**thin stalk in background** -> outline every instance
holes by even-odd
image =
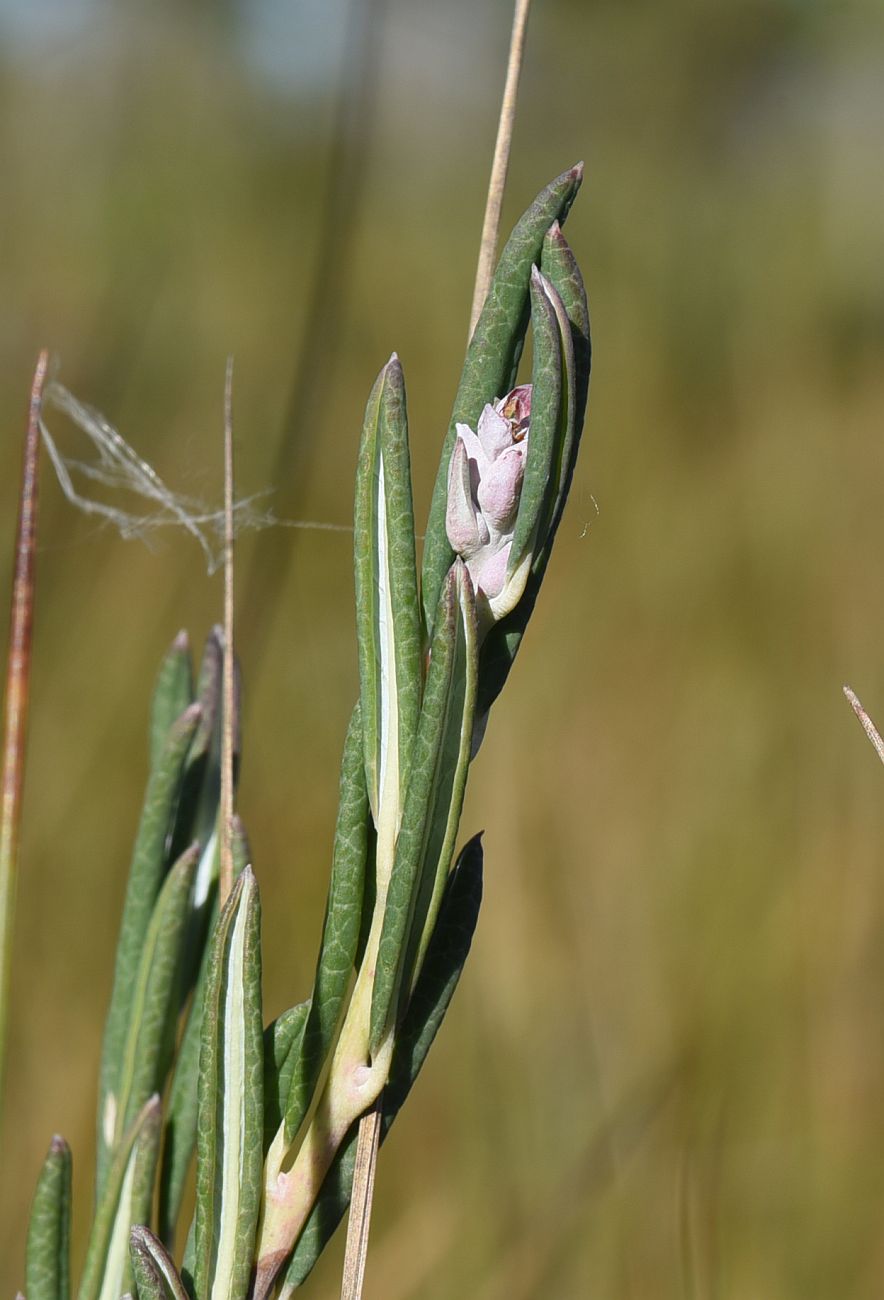
[[[225,534],[224,557],[224,646],[222,687],[223,713],[220,814],[220,855],[219,900],[222,908],[231,890],[233,882],[233,850],[234,780],[233,764],[234,738],[234,662],[233,641],[234,619],[234,553],[233,486],[234,482],[232,416],[233,356],[227,360],[224,402],[224,522]]]
[[[499,234],[500,219],[508,169],[520,77],[524,54],[527,24],[531,0],[516,0],[505,84],[487,196],[470,319],[469,336],[473,334],[488,292],[492,277]]]
[[[531,0],[516,0],[504,88],[486,203],[469,325],[469,337],[473,333],[487,296],[494,269],[503,200],[508,170],[520,77],[524,54],[527,24]],[[380,1109],[376,1106],[362,1118],[359,1125],[356,1164],[343,1270],[341,1300],[361,1300],[362,1289],[369,1234],[378,1147]]]
[[[850,687],[845,685],[842,690],[851,705],[867,736],[873,745],[880,759],[884,763],[884,741],[856,694]]]
[[[28,424],[24,447],[17,531],[5,692],[2,761],[2,794],[0,798],[0,1089],[5,1075],[5,1053],[8,1023],[14,905],[18,862],[26,739],[33,623],[38,491],[38,466],[42,401],[50,355],[44,350],[39,355],[31,390]]]

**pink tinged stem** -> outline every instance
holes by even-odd
[[[28,425],[24,446],[15,557],[4,707],[2,774],[2,794],[0,798],[0,1085],[4,1074],[10,991],[11,956],[15,890],[18,863],[26,740],[33,623],[38,491],[38,462],[42,400],[48,371],[49,355],[44,349],[39,355],[31,390]]]

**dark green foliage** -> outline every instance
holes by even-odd
[[[70,1149],[62,1137],[54,1136],[39,1177],[29,1220],[26,1255],[25,1289],[29,1300],[68,1300],[69,1294],[71,1193],[72,1162]]]

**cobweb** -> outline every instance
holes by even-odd
[[[172,490],[99,411],[81,402],[56,380],[46,387],[43,406],[62,412],[87,437],[95,453],[91,459],[78,459],[62,454],[45,421],[41,419],[41,436],[61,488],[69,503],[85,514],[100,519],[126,539],[137,538],[152,547],[156,532],[170,528],[183,529],[200,544],[210,574],[215,572],[223,562],[224,510],[212,506],[200,498]],[[348,526],[277,518],[267,502],[270,489],[234,501],[234,534],[277,526],[349,532]],[[109,491],[114,499],[111,503],[76,485],[82,480]],[[117,503],[120,496],[133,499],[131,510]]]

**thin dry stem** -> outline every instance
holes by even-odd
[[[497,247],[502,206],[509,162],[521,70],[523,61],[527,24],[531,0],[516,0],[506,77],[487,197],[470,320],[469,333],[472,337],[490,287]]]
[[[230,892],[233,882],[233,853],[232,848],[234,801],[233,757],[234,745],[234,551],[233,488],[234,482],[232,416],[233,356],[227,360],[224,403],[224,504],[225,526],[224,559],[224,603],[223,712],[220,819],[221,823],[219,897],[222,906]]]
[[[31,389],[28,424],[24,447],[16,543],[4,708],[2,771],[2,794],[0,798],[0,1085],[3,1077],[9,1006],[13,917],[18,862],[26,739],[33,624],[38,492],[38,462],[41,409],[49,362],[48,352],[42,351],[39,356]]]
[[[342,1283],[341,1300],[357,1300],[361,1297],[367,1253],[377,1157],[380,1135],[382,1098],[360,1122],[357,1145]]]
[[[845,685],[843,691],[879,757],[884,764],[884,741],[855,693],[850,687]]]

